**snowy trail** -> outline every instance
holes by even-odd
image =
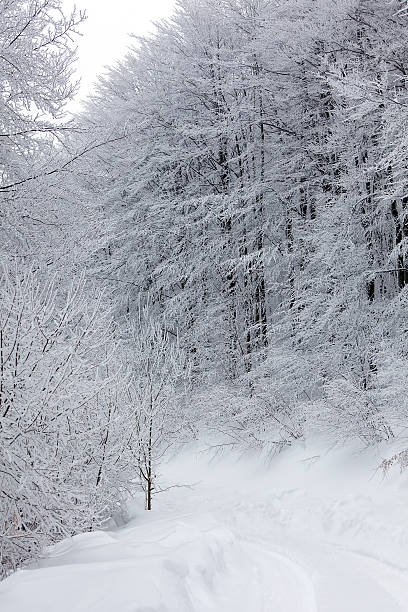
[[[398,576],[391,572],[387,563],[382,567],[371,567],[368,563],[353,560],[346,552],[339,555],[328,547],[315,545],[312,555],[293,550],[277,552],[272,550],[268,551],[271,559],[282,566],[291,567],[294,577],[302,591],[298,604],[289,604],[284,593],[283,600],[276,601],[276,582],[277,574],[274,570],[269,576],[275,581],[271,588],[271,605],[260,608],[260,610],[282,610],[316,612],[361,612],[366,610],[372,612],[395,612],[408,610],[408,575]],[[274,563],[268,564],[265,558],[265,576]],[[257,554],[258,563],[262,555]],[[290,583],[287,579],[285,589]]]
[[[361,457],[352,455],[350,466],[353,470],[342,475],[337,466],[344,465],[344,453],[323,456],[320,462],[309,463],[310,451],[302,448],[266,469],[260,470],[259,462],[237,463],[231,460],[211,463],[188,456],[172,462],[165,470],[168,482],[200,480],[192,489],[176,488],[158,497],[155,511],[147,515],[135,506],[135,516],[127,526],[110,531],[83,534],[55,545],[36,568],[19,571],[0,585],[0,612],[177,612],[408,612],[408,533],[406,480],[400,476],[387,484],[367,478],[367,466],[361,464]]]

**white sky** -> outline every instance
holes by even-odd
[[[78,9],[85,10],[88,16],[81,29],[83,36],[77,39],[79,60],[77,64],[78,75],[81,79],[79,98],[84,98],[90,91],[97,76],[104,72],[104,66],[113,64],[125,54],[127,46],[131,43],[128,34],[145,35],[154,30],[153,22],[170,16],[175,4],[175,0],[63,0],[63,6],[67,12],[75,3]]]

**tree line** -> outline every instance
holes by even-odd
[[[101,525],[140,486],[145,492],[147,509],[160,488],[157,479],[159,462],[172,446],[204,434],[212,445],[253,446],[275,452],[313,431],[374,445],[403,435],[406,412],[408,195],[406,175],[408,35],[406,2],[394,0],[180,0],[170,21],[160,23],[154,36],[136,39],[125,58],[101,77],[79,117],[63,122],[60,114],[73,92],[73,37],[84,15],[63,16],[58,0],[4,0],[0,5],[0,76],[2,99],[0,108],[2,292],[0,298],[0,499],[1,509],[0,548],[5,567],[16,566],[59,537]]]

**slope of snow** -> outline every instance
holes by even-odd
[[[174,488],[157,496],[155,511],[143,513],[138,500],[134,503],[132,519],[125,527],[79,535],[54,546],[35,568],[21,570],[0,584],[0,611],[6,612],[183,612],[408,612],[408,477],[397,470],[384,480],[375,469],[381,459],[381,455],[348,447],[330,448],[316,442],[307,446],[299,445],[283,453],[267,466],[258,458],[235,459],[231,454],[211,461],[205,453],[186,453],[167,465],[164,476],[168,483],[196,483],[190,488]]]

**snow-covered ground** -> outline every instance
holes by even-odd
[[[142,511],[136,501],[133,510],[134,518],[123,528],[84,534],[59,543],[35,568],[19,571],[0,584],[0,612],[325,612],[408,612],[408,474],[400,474],[397,467],[385,480],[375,469],[382,459],[378,452],[315,443],[288,449],[267,466],[257,457],[238,459],[228,454],[211,461],[207,454],[189,451],[173,461],[164,469],[167,483],[196,483],[190,488],[174,488],[155,497],[156,507],[150,514]]]

